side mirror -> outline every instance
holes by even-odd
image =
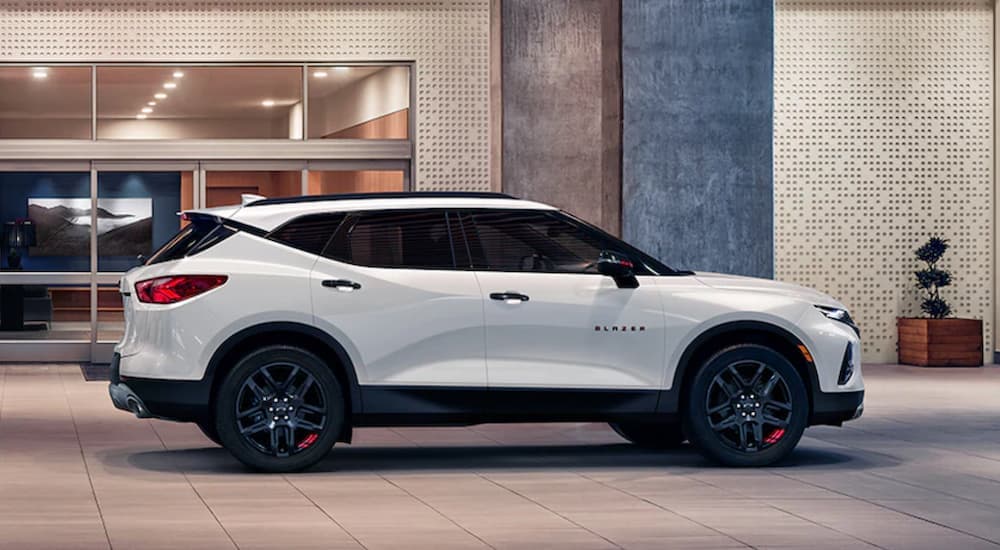
[[[612,277],[615,281],[619,288],[635,288],[639,286],[638,281],[634,274],[634,264],[630,258],[623,254],[613,251],[603,250],[599,255],[597,263],[597,269],[600,274]]]

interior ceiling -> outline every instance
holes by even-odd
[[[274,118],[287,114],[287,108],[300,100],[302,83],[301,68],[285,66],[210,67],[158,66],[106,66],[97,69],[99,118],[134,118],[149,101],[157,101],[149,118]],[[48,78],[34,79],[32,66],[0,67],[0,118],[90,118],[90,67],[48,67]],[[346,68],[324,67],[310,67],[310,97],[316,98],[328,95],[385,68],[376,66],[354,66]],[[178,83],[175,89],[164,89],[163,84],[169,81]],[[156,92],[168,93],[168,97],[162,101],[154,98]],[[268,99],[276,102],[273,108],[264,107],[261,102]],[[326,71],[327,77],[318,78],[312,73]],[[174,71],[183,71],[183,78],[173,78]]]

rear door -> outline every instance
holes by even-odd
[[[449,226],[454,221],[444,209],[369,211],[348,215],[315,264],[310,281],[316,323],[339,340],[354,357],[360,384],[402,386],[486,386],[482,298],[475,275],[469,269],[457,270]]]

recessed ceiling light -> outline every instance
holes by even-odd
[[[43,79],[47,78],[48,74],[48,68],[44,67],[36,67],[32,69],[32,76],[37,79]]]
[[[177,84],[174,82],[167,82],[163,84],[163,88],[168,89],[173,89],[177,87]]]
[[[140,110],[144,113],[149,113],[153,112],[153,109],[150,107],[145,107]]]
[[[262,100],[261,104],[266,107],[272,107],[275,105],[275,101],[270,99]]]
[[[167,94],[162,92],[159,92],[153,95],[157,99],[162,100],[167,98]]]
[[[342,72],[349,71],[351,68],[347,66],[337,66],[333,68],[336,71]]]
[[[325,71],[315,71],[312,75],[316,78],[326,78],[329,74]]]
[[[146,105],[153,106],[157,105],[157,101],[150,101],[146,103],[148,104]]]
[[[147,115],[141,113],[136,115],[136,118],[142,120],[147,119]]]
[[[175,71],[172,76],[175,78],[183,78],[184,76],[184,72],[180,71]]]

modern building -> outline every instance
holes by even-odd
[[[895,361],[895,317],[917,313],[913,250],[932,233],[951,239],[945,263],[956,279],[947,291],[957,315],[984,319],[987,360],[992,360],[997,297],[996,262],[995,6],[991,0],[278,0],[92,0],[88,2],[13,0],[0,3],[0,221],[6,226],[1,287],[0,361],[107,361],[124,324],[116,284],[121,273],[179,229],[178,210],[235,203],[244,192],[271,196],[389,190],[498,190],[563,206],[679,267],[771,277],[816,287],[847,302],[864,329],[866,361]]]

